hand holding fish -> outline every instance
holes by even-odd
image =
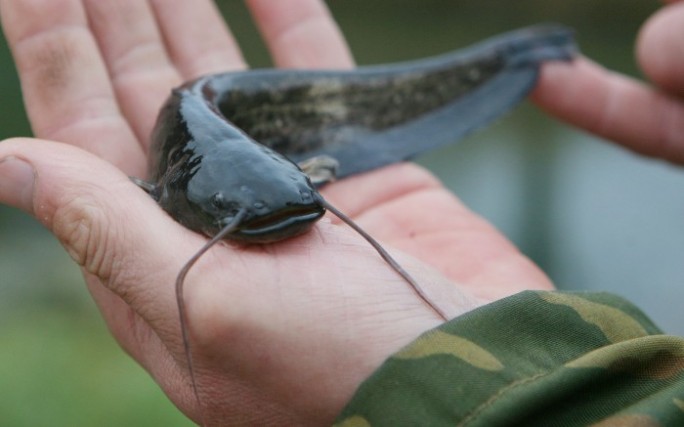
[[[172,87],[203,74],[245,67],[232,37],[209,1],[185,1],[1,0],[0,13],[21,77],[27,109],[35,135],[43,140],[17,139],[0,143],[0,201],[31,213],[50,229],[82,268],[88,286],[118,342],[151,374],[169,396],[191,418],[218,425],[242,422],[284,424],[301,422],[330,423],[358,386],[388,355],[441,321],[358,236],[331,221],[318,223],[312,232],[271,246],[215,246],[187,277],[186,292],[196,374],[204,408],[198,408],[187,380],[187,366],[178,329],[178,314],[172,285],[180,268],[207,239],[177,224],[127,179],[129,175],[145,176],[149,136],[158,109]],[[551,289],[549,279],[491,226],[471,212],[426,171],[412,164],[399,164],[343,180],[322,190],[324,196],[386,245],[452,317],[523,289]],[[345,68],[353,65],[343,39],[321,2],[310,0],[271,1],[250,0],[249,5],[277,64],[284,67]],[[589,74],[577,66],[557,65],[548,76],[544,68],[537,100],[552,106],[547,96],[567,89],[553,77],[559,73]],[[550,108],[594,130],[575,107]]]
[[[145,176],[147,140],[159,107],[173,86],[202,74],[244,67],[242,59],[211,2],[121,2],[37,1],[0,2],[4,27],[21,75],[27,109],[36,137],[60,142],[21,139],[3,142],[0,151],[3,174],[2,201],[32,213],[48,227],[83,268],[86,281],[109,326],[121,345],[148,370],[169,396],[189,417],[200,418],[187,378],[187,368],[180,339],[173,285],[179,269],[205,239],[177,224],[127,179],[127,175]],[[257,415],[264,419],[330,421],[349,398],[358,384],[391,353],[440,321],[358,236],[345,228],[324,221],[308,234],[273,246],[240,248],[216,246],[186,278],[190,331],[195,348],[195,365],[207,423],[234,420]],[[331,185],[323,193],[384,243],[432,264],[432,269],[402,254],[400,261],[454,317],[481,303],[528,288],[551,288],[546,277],[490,226],[467,210],[428,173],[412,164],[401,164]],[[316,1],[277,2],[251,1],[250,6],[280,66],[343,68],[352,65],[347,49],[326,10]]]

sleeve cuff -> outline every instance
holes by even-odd
[[[634,305],[616,296],[603,293],[574,293],[526,291],[479,308],[427,332],[388,359],[374,374],[363,383],[338,419],[337,426],[494,425],[583,425],[613,421],[619,423],[606,425],[629,425],[629,421],[643,420],[660,422],[674,419],[675,425],[684,425],[684,339],[665,335]]]

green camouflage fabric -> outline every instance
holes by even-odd
[[[526,291],[477,309],[429,331],[391,357],[369,378],[364,382],[338,418],[336,427],[387,426],[612,426],[684,426],[684,338],[665,335],[636,307],[619,297],[603,293],[574,293]]]

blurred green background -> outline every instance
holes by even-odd
[[[623,294],[639,304],[670,333],[684,334],[681,303],[684,292],[684,172],[660,162],[643,159],[556,122],[530,105],[524,105],[488,129],[460,143],[418,160],[433,170],[473,209],[489,219],[545,270],[560,287],[571,289],[604,289]],[[170,404],[144,371],[123,354],[108,333],[86,291],[79,272],[55,240],[33,220],[16,211],[0,206],[0,426],[186,426],[192,424]],[[499,32],[543,21],[557,21],[574,27],[583,52],[606,66],[638,77],[633,58],[633,43],[639,27],[659,5],[657,1],[591,0],[519,0],[515,2],[499,0],[462,1],[456,0],[330,0],[329,5],[347,37],[359,64],[380,63],[422,57],[453,49]],[[0,90],[3,101],[0,117],[0,138],[30,134],[10,53],[3,42],[0,52]],[[268,56],[241,1],[219,2],[251,65],[269,66]]]

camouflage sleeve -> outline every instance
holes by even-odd
[[[600,293],[571,293],[526,291],[472,311],[426,333],[387,360],[375,373],[362,384],[339,417],[336,426],[584,426],[684,426],[684,338],[665,335],[637,308],[619,297]]]

